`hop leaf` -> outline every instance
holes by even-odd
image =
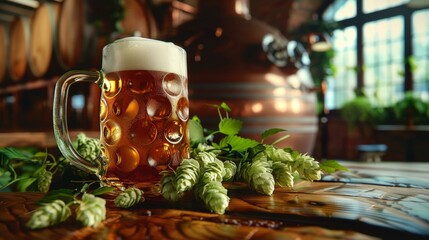
[[[53,202],[46,204],[39,208],[32,214],[31,218],[27,224],[27,227],[34,229],[38,229],[46,227],[55,225],[66,220],[71,214],[70,208],[61,200],[54,200]]]
[[[218,214],[224,214],[226,208],[228,207],[230,198],[227,195],[227,189],[223,186],[221,182],[215,181],[205,183],[200,183],[196,185],[196,193],[198,197],[202,199],[207,209],[214,212]]]
[[[194,159],[184,159],[177,168],[176,171],[175,178],[176,184],[176,188],[178,192],[183,192],[191,189],[197,182],[199,177],[200,171],[200,165],[198,161]]]
[[[106,216],[105,200],[88,193],[84,193],[82,197],[82,203],[81,201],[79,208],[78,206],[77,212],[76,219],[81,222],[84,226],[95,226],[102,221],[105,220]]]
[[[268,195],[272,195],[275,187],[275,183],[272,173],[271,175],[272,170],[269,161],[266,161],[266,158],[262,157],[258,159],[254,159],[252,163],[243,164],[241,177],[244,181],[248,183],[251,188],[258,192],[262,194]]]
[[[305,154],[299,154],[295,159],[292,166],[294,170],[296,170],[300,175],[302,177],[308,180],[309,181],[320,180],[321,178],[321,171],[318,162],[314,160],[314,158]]]
[[[225,171],[223,172],[225,172],[223,176],[223,181],[229,181],[233,179],[236,173],[237,169],[237,167],[235,163],[231,161],[227,160],[228,161],[223,162]]]
[[[292,169],[290,165],[280,162],[273,162],[272,166],[273,172],[272,172],[276,185],[280,186],[281,187],[285,187],[292,188],[294,184],[294,178]]]
[[[123,208],[128,208],[133,206],[144,200],[143,196],[143,192],[139,189],[134,187],[130,187],[116,197],[114,201],[115,205],[115,206]]]
[[[38,176],[37,181],[37,190],[41,192],[48,192],[51,184],[53,174],[51,173],[53,172],[48,171],[45,169],[43,169]]]
[[[170,171],[161,171],[162,177],[160,181],[161,185],[161,192],[164,198],[168,200],[168,201],[175,202],[179,200],[183,195],[183,193],[177,191],[176,186],[175,176],[174,172]]]

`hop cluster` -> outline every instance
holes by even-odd
[[[70,208],[61,200],[56,200],[52,202],[47,204],[46,204],[39,208],[32,214],[31,218],[27,224],[27,227],[34,229],[38,229],[46,227],[55,225],[66,220],[71,214]]]
[[[51,184],[53,174],[51,173],[53,172],[48,171],[45,169],[38,175],[37,182],[37,190],[41,192],[48,192]]]
[[[82,203],[81,201],[79,208],[78,206],[77,212],[76,219],[81,222],[84,226],[95,226],[106,218],[106,210],[105,205],[106,201],[103,199],[95,196],[91,194],[84,193],[82,197]]]
[[[139,189],[134,187],[130,187],[116,197],[114,201],[115,206],[123,208],[129,208],[135,205],[144,200],[143,196],[143,192]]]
[[[295,159],[293,165],[292,164],[293,169],[297,171],[301,176],[310,181],[319,180],[321,179],[321,172],[320,167],[318,162],[314,160],[315,159],[305,154],[299,154]]]

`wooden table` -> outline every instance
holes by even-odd
[[[125,210],[114,207],[112,198],[107,197],[107,219],[96,228],[82,228],[76,220],[71,219],[57,226],[39,230],[30,230],[25,227],[31,211],[39,206],[34,203],[43,195],[39,193],[0,193],[0,239],[165,239],[378,239],[429,239],[429,163],[361,163],[343,162],[351,171],[325,176],[321,182],[299,182],[293,190],[277,189],[272,196],[259,195],[238,184],[228,186],[231,202],[224,216],[207,212],[200,202],[190,197],[176,204],[167,203],[160,195],[145,195],[146,201],[131,209]]]

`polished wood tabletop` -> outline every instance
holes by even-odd
[[[391,163],[387,162],[375,163],[341,162],[351,170],[324,176],[320,182],[298,182],[293,190],[277,188],[272,196],[260,195],[240,184],[233,184],[226,186],[231,200],[225,215],[219,215],[208,212],[200,201],[195,200],[193,196],[186,196],[180,201],[174,204],[166,201],[159,194],[153,193],[145,194],[145,201],[134,207],[126,210],[114,207],[113,197],[106,196],[107,218],[95,228],[83,227],[72,218],[56,226],[38,230],[30,230],[25,225],[31,216],[31,212],[39,206],[35,202],[42,197],[43,193],[0,193],[0,239],[429,239],[429,163]]]

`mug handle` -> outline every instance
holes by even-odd
[[[79,82],[84,82],[95,83],[101,88],[103,81],[103,75],[102,71],[69,71],[59,78],[55,86],[53,106],[53,126],[55,138],[59,149],[65,158],[69,159],[73,165],[86,172],[100,176],[104,175],[104,167],[106,164],[101,154],[95,159],[96,164],[86,159],[82,158],[74,148],[70,139],[67,122],[67,102],[69,89],[72,84]]]

